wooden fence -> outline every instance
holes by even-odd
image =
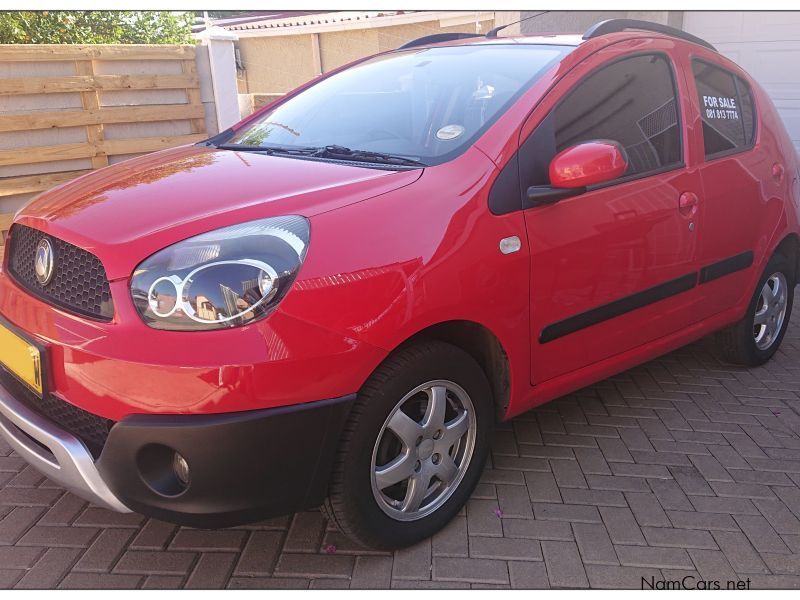
[[[195,46],[155,45],[0,45],[0,259],[10,212],[35,194],[87,172],[131,156],[198,141],[206,137],[205,111],[200,92]]]

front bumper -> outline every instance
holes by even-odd
[[[114,281],[111,285],[117,314],[111,323],[96,322],[59,310],[26,293],[0,270],[0,316],[21,335],[47,349],[48,358],[44,374],[53,395],[96,417],[116,422],[134,414],[224,414],[307,403],[312,400],[340,397],[358,390],[375,367],[388,355],[386,351],[280,311],[281,307],[265,319],[249,326],[208,332],[179,332],[156,330],[145,325],[133,308],[127,281]]]
[[[136,415],[125,418],[113,426],[97,461],[83,442],[15,398],[7,388],[0,384],[0,431],[17,453],[46,476],[77,495],[95,504],[120,512],[135,511],[179,524],[197,527],[227,527],[319,505],[324,499],[340,433],[355,395],[287,407],[214,415]],[[186,486],[179,482],[171,468],[175,451],[188,462],[190,478]]]
[[[287,407],[220,415],[164,416],[137,415],[124,419],[113,427],[97,465],[99,473],[112,492],[133,510],[168,521],[195,527],[227,527],[321,505],[327,493],[328,482],[340,435],[355,395]],[[171,467],[175,450],[184,457],[189,466],[189,481],[185,488],[177,487]]]
[[[73,435],[61,429],[14,398],[5,387],[0,386],[0,431],[14,450],[25,460],[50,479],[76,494],[98,505],[120,512],[131,512],[109,489],[97,469],[92,455],[83,442]]]

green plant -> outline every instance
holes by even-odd
[[[1,11],[0,16],[0,43],[13,44],[96,44],[118,43],[177,44],[192,43],[191,28],[195,15],[191,12],[149,11]]]

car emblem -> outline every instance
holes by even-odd
[[[55,258],[53,246],[48,239],[42,238],[38,243],[35,256],[35,273],[37,281],[43,286],[48,284],[51,280],[53,276],[55,267]]]

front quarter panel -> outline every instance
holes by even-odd
[[[495,217],[487,209],[487,194],[497,171],[495,165],[475,147],[456,160],[437,167],[427,168],[418,183],[342,209],[314,216],[311,220],[311,241],[308,254],[293,289],[280,306],[281,312],[389,351],[425,328],[442,322],[463,320],[482,324],[498,338],[510,360],[512,396],[517,383],[527,382],[528,272],[527,241],[521,212]],[[506,255],[499,252],[500,239],[516,235],[523,241],[521,251]]]

